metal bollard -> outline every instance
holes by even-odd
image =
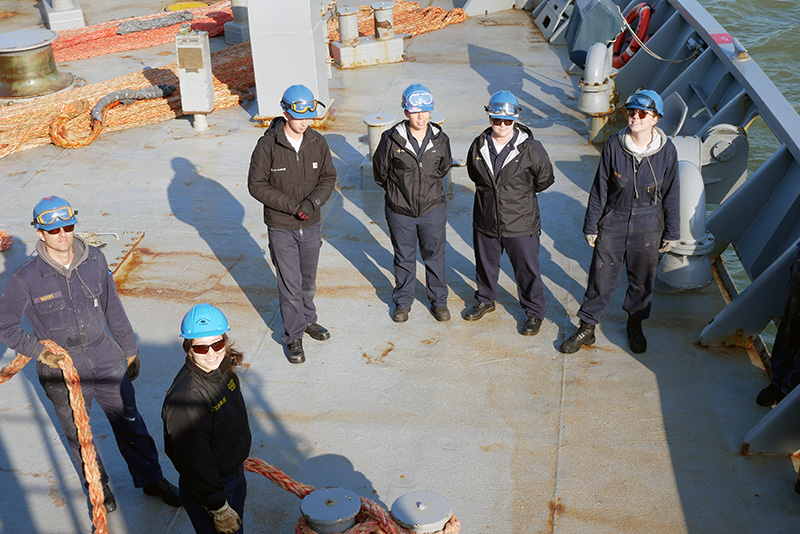
[[[59,72],[56,68],[51,44],[57,37],[57,32],[41,29],[24,29],[0,34],[0,99],[13,99],[28,98],[46,95],[65,89],[72,84],[74,79],[72,74]]]
[[[377,40],[388,40],[394,38],[393,23],[393,14],[394,2],[378,2],[371,5],[374,11],[375,29],[376,29],[375,36]]]
[[[358,20],[357,16],[358,12],[358,8],[351,8],[342,8],[337,11],[340,37],[340,42],[342,46],[357,46],[359,41]]]
[[[433,492],[421,491],[415,491],[402,496],[395,500],[391,508],[391,514],[394,520],[404,528],[412,532],[422,534],[435,533],[441,531],[452,516],[452,506],[444,496]]]
[[[355,525],[355,518],[361,507],[360,497],[355,492],[342,488],[331,488],[317,489],[305,496],[301,502],[301,512],[312,530],[320,534],[342,533]]]
[[[369,157],[372,157],[380,141],[382,133],[394,124],[395,124],[396,120],[395,116],[390,113],[374,113],[367,116],[363,119],[368,128]]]

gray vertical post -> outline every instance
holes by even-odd
[[[368,128],[368,135],[369,153],[365,158],[361,166],[361,188],[365,190],[378,190],[380,189],[375,182],[372,167],[372,157],[380,141],[383,132],[390,128],[396,121],[396,117],[390,113],[374,113],[367,116],[363,119]]]

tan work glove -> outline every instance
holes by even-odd
[[[669,252],[671,250],[678,244],[678,240],[662,240],[661,244],[661,248],[659,248],[658,252],[661,253]]]
[[[58,362],[64,359],[66,355],[63,353],[56,354],[51,352],[45,348],[39,355],[37,359],[44,364],[51,368],[55,369],[59,369]]]
[[[239,530],[242,524],[241,518],[235,510],[231,508],[227,501],[219,510],[208,510],[212,515],[215,529],[219,532],[225,534],[230,534]]]
[[[139,376],[140,366],[140,360],[137,354],[126,358],[127,368],[127,375],[131,381],[135,380]]]
[[[594,247],[597,238],[597,234],[585,234],[584,237],[587,243],[590,247]]]

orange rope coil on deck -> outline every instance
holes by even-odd
[[[466,20],[467,16],[463,9],[457,8],[447,11],[440,7],[429,7],[422,9],[419,3],[411,1],[395,0],[393,14],[394,34],[409,34],[413,36],[440,29],[448,25],[460,23]],[[361,5],[357,14],[359,35],[362,36],[375,35],[375,30],[373,10],[370,5]],[[328,20],[328,36],[331,41],[339,40],[338,22],[334,16]]]
[[[343,534],[414,534],[396,523],[381,505],[361,496],[361,508],[356,517],[356,524]],[[294,480],[278,468],[265,462],[259,458],[251,457],[244,461],[244,470],[263,475],[281,488],[294,494],[302,499],[316,489],[312,486],[300,483]],[[451,516],[443,529],[435,534],[458,534],[460,530],[460,524],[456,516]],[[317,534],[309,526],[302,515],[296,525],[295,534]]]
[[[92,517],[96,534],[108,534],[106,511],[104,505],[104,497],[93,439],[79,377],[68,352],[51,340],[40,341],[47,350],[55,354],[65,354],[64,360],[59,361],[69,393],[70,404],[78,434],[84,467],[84,476],[89,488],[89,494],[92,505]],[[4,383],[20,371],[32,358],[19,354],[9,365],[0,370],[0,383]]]

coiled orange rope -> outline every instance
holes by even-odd
[[[390,515],[383,507],[371,500],[361,497],[361,508],[356,517],[356,524],[343,534],[414,534],[394,522]],[[281,488],[302,498],[316,489],[312,486],[300,483],[294,480],[278,468],[265,462],[258,458],[251,457],[244,461],[244,470],[263,475]],[[460,524],[456,516],[451,516],[443,529],[433,534],[457,534],[460,530]],[[317,534],[310,527],[302,515],[296,525],[295,534]]]
[[[448,25],[463,22],[468,17],[462,8],[456,8],[448,12],[440,7],[430,7],[422,9],[419,3],[411,1],[398,0],[394,2],[393,14],[394,34],[409,34],[413,36],[440,29]],[[369,5],[363,5],[358,7],[358,27],[360,36],[370,36],[375,34],[373,8]],[[331,41],[339,40],[338,22],[334,16],[328,20],[328,36]]]
[[[80,384],[80,379],[68,352],[51,340],[40,341],[47,350],[55,354],[65,354],[64,360],[59,361],[69,393],[70,405],[73,411],[74,422],[77,428],[84,468],[84,476],[89,488],[89,494],[92,505],[92,516],[96,534],[108,534],[106,511],[104,505],[104,496],[91,429]],[[0,383],[4,383],[16,374],[32,359],[19,353],[14,360],[7,366],[0,370]]]

